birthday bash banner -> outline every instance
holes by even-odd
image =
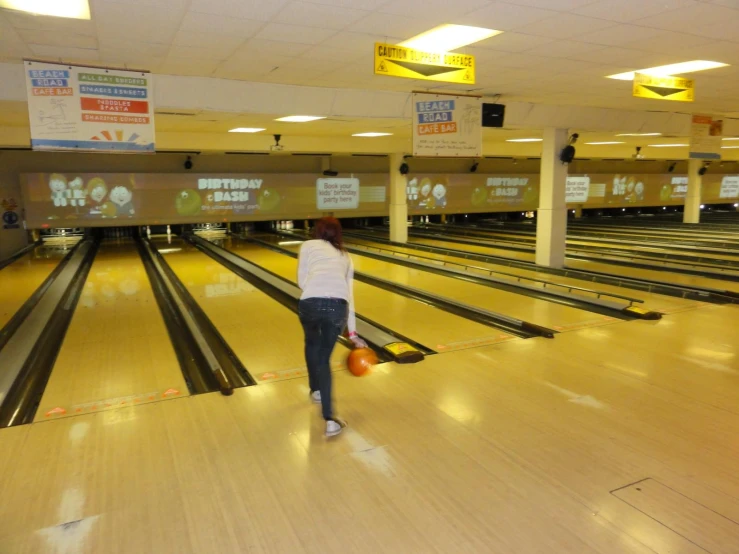
[[[152,83],[151,75],[147,73],[63,65],[32,61],[25,61],[25,67],[32,150],[64,150],[118,152],[154,152],[155,148],[153,112]]]

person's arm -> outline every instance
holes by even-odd
[[[308,273],[308,263],[306,250],[307,250],[305,241],[301,246],[299,251],[298,264],[298,285],[301,290],[304,290]]]

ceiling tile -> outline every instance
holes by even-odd
[[[645,37],[627,46],[631,48],[637,48],[646,51],[669,55],[673,61],[672,63],[689,59],[695,59],[692,55],[688,58],[685,57],[687,52],[695,47],[710,43],[712,39],[682,33],[678,33],[670,31],[660,31],[654,30],[654,36],[649,38]]]
[[[552,43],[554,39],[515,32],[506,32],[481,42],[474,44],[474,48],[489,49],[506,52],[520,52],[529,50],[543,45]]]
[[[571,11],[576,9],[593,3],[594,0],[558,0],[554,1],[550,0],[508,0],[513,4],[522,5],[539,8],[543,8],[561,11]]]
[[[86,49],[54,46],[29,44],[28,46],[34,55],[38,56],[42,56],[51,60],[62,60],[65,62],[71,63],[77,60],[86,61],[94,60],[99,62],[99,52],[95,49]]]
[[[367,16],[370,12],[366,10],[351,9],[337,6],[331,6],[298,1],[293,1],[284,8],[273,20],[274,22],[295,25],[301,25],[340,30],[357,21]]]
[[[557,58],[570,58],[583,52],[587,51],[593,54],[601,50],[605,49],[605,46],[596,46],[582,42],[570,40],[559,40],[549,42],[526,51],[527,54],[531,54]],[[583,38],[578,35],[578,39]]]
[[[687,7],[676,9],[653,16],[641,18],[635,21],[636,24],[661,29],[689,33],[697,29],[724,21],[734,20],[739,22],[739,13],[735,10],[715,5],[710,5],[702,3]]]
[[[434,17],[445,19],[468,13],[486,7],[491,3],[490,0],[454,0],[453,2],[448,0],[404,0],[401,2],[391,2],[376,10],[381,13],[402,16],[412,18],[417,17],[421,14],[433,14]]]
[[[263,75],[272,71],[289,62],[293,58],[288,58],[280,56],[260,56],[253,59],[230,59],[222,63],[218,66],[217,73],[219,75],[231,73],[237,74]]]
[[[289,42],[279,42],[272,40],[268,40],[256,38],[250,40],[235,51],[232,58],[253,58],[272,57],[276,56],[281,57],[295,57],[303,54],[312,46],[305,44],[301,44]]]
[[[29,44],[35,44],[57,46],[62,46],[87,49],[95,49],[98,45],[95,37],[85,35],[69,34],[61,34],[51,33],[47,31],[21,29],[17,31],[23,41]]]
[[[218,0],[217,2],[213,0],[191,0],[190,10],[194,12],[224,16],[232,16],[247,19],[263,21],[269,21],[287,5],[290,0]]]
[[[662,0],[655,2],[640,0],[600,0],[572,10],[576,14],[620,22],[630,22],[639,19],[660,14],[674,9],[692,6],[697,4],[696,0]]]
[[[377,36],[384,37],[383,41],[393,42],[397,42],[408,39],[416,35],[426,31],[445,22],[445,19],[427,15],[424,11],[424,14],[416,17],[390,16],[386,14],[374,13],[358,21],[351,26],[351,32],[369,34]]]
[[[173,75],[204,76],[211,76],[220,62],[209,60],[186,58],[177,58],[169,57],[159,66],[158,73]]]
[[[369,11],[376,10],[394,0],[360,0],[362,1],[354,0],[312,0],[313,3],[325,5],[353,8],[361,7],[362,9],[371,10]]]
[[[353,51],[359,53],[363,53],[368,51],[373,53],[375,43],[386,41],[388,37],[362,33],[346,32],[340,32],[320,43],[322,47],[345,51]]]
[[[129,56],[138,58],[142,56],[165,57],[169,49],[169,45],[151,43],[110,38],[104,36],[100,41],[99,49],[101,59],[113,58],[118,56],[122,57]]]
[[[295,25],[290,25],[279,23],[268,23],[256,36],[256,38],[275,41],[315,45],[325,40],[336,32],[331,30]]]
[[[314,46],[304,52],[303,57],[311,59],[328,60],[333,61],[335,65],[347,63],[366,58],[373,59],[373,51],[369,49],[366,53],[362,53],[349,49],[341,49],[331,48],[324,46]]]
[[[122,37],[128,40],[141,40],[154,43],[169,43],[174,36],[184,15],[184,10],[176,12],[163,8],[144,6],[131,10],[127,4],[113,3],[103,3],[96,11],[96,22],[99,34],[118,38]]]
[[[450,23],[470,25],[506,31],[516,29],[520,29],[528,34],[523,28],[529,25],[556,15],[558,12],[547,9],[543,9],[500,2],[494,2],[490,5],[464,15],[451,17]]]
[[[584,34],[606,29],[615,25],[613,22],[567,13],[559,13],[545,20],[536,22],[526,26],[525,31],[528,34],[552,38],[570,39]]]
[[[183,46],[199,48],[220,52],[223,57],[227,57],[246,41],[248,37],[243,37],[239,35],[235,35],[189,31],[181,31],[178,32],[173,41],[173,46]]]
[[[206,32],[233,35],[239,35],[247,37],[253,35],[264,26],[264,22],[255,20],[201,13],[188,11],[185,16],[180,27],[180,31]]]
[[[169,48],[167,58],[171,57],[185,59],[191,58],[194,60],[205,60],[218,61],[218,62],[226,60],[231,52],[231,49],[225,50],[191,47],[174,45]]]

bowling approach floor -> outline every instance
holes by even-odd
[[[305,378],[265,379],[226,398],[218,394],[170,396],[167,400],[46,421],[0,431],[0,553],[239,553],[246,552],[551,553],[734,553],[739,543],[739,409],[739,346],[736,339],[739,307],[665,299],[675,310],[659,321],[615,321],[572,328],[553,339],[512,339],[484,342],[490,330],[389,293],[357,283],[357,309],[429,342],[449,344],[477,335],[480,345],[434,355],[417,365],[384,364],[360,379],[340,369],[342,349],[335,350],[337,407],[351,425],[340,438],[325,440],[317,407],[309,403]],[[77,403],[180,386],[171,347],[135,248],[126,240],[103,245],[96,259],[38,413],[57,402]],[[155,240],[164,257],[253,374],[302,367],[300,328],[293,313],[184,243]],[[357,267],[462,299],[475,292],[356,256]],[[275,272],[294,280],[294,259],[242,241],[232,241],[227,247]],[[554,310],[540,302],[532,312],[566,326],[594,314]],[[31,266],[38,282],[54,268],[49,260]],[[33,283],[14,276],[17,295],[31,295]],[[522,296],[518,306],[501,299],[500,308],[526,309],[528,298]]]

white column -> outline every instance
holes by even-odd
[[[685,201],[683,223],[696,224],[700,222],[700,212],[702,185],[702,176],[698,173],[704,162],[698,159],[688,159],[688,188]]]
[[[537,214],[537,233],[535,261],[539,265],[559,268],[564,267],[567,219],[566,192],[567,167],[559,159],[560,152],[567,145],[569,136],[567,129],[559,129],[549,128],[544,130],[540,174],[540,191],[539,208]]]
[[[406,189],[408,180],[406,175],[402,175],[399,169],[404,160],[403,154],[397,153],[389,155],[390,189],[390,205],[389,209],[390,225],[390,240],[399,243],[406,243],[408,238],[408,228],[407,224],[408,212]]]

